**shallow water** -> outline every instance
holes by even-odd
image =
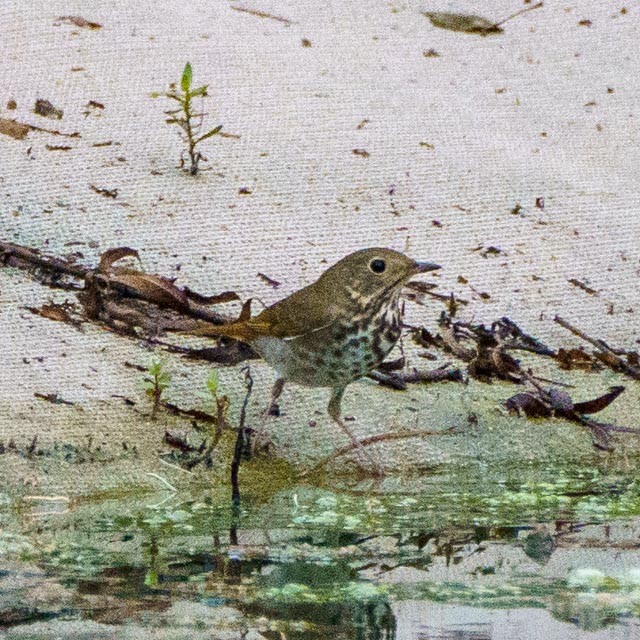
[[[0,603],[11,596],[10,584],[23,584],[30,567],[44,569],[52,584],[69,596],[58,606],[56,602],[34,605],[4,628],[5,637],[101,637],[157,637],[171,629],[172,637],[245,637],[248,629],[267,638],[312,640],[328,638],[382,640],[557,638],[640,638],[640,490],[640,475],[633,461],[613,465],[558,467],[436,469],[431,475],[353,483],[349,486],[336,478],[331,486],[297,485],[273,492],[251,491],[249,479],[240,509],[231,507],[227,487],[195,487],[190,493],[165,491],[143,495],[133,492],[101,499],[99,495],[72,502],[4,500],[1,509],[0,560],[10,561],[0,574]],[[25,586],[23,602],[34,596]]]

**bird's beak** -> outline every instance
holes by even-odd
[[[419,261],[414,262],[414,273],[423,273],[440,269],[442,267],[439,265],[431,262]]]

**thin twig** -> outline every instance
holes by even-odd
[[[624,359],[619,356],[621,352],[614,349],[607,344],[604,340],[592,337],[576,327],[561,317],[556,314],[554,321],[575,335],[588,342],[601,351],[606,357],[597,358],[606,364],[611,368],[617,368],[627,375],[637,380],[640,380],[640,368],[628,364]]]
[[[246,13],[257,17],[269,19],[277,21],[282,23],[288,25],[292,24],[292,21],[286,18],[261,11],[253,9],[242,7],[232,4],[230,8],[236,11]]]
[[[317,462],[314,466],[300,473],[298,477],[305,477],[315,472],[333,460],[358,448],[381,442],[401,439],[434,436],[449,435],[455,432],[455,426],[446,430],[440,431],[406,430],[398,431],[379,434],[360,440],[358,444],[352,443],[335,450],[333,453]]]
[[[245,386],[247,390],[241,410],[239,423],[234,451],[234,455],[231,466],[232,503],[236,508],[240,503],[241,498],[240,495],[238,476],[244,444],[246,412],[253,385],[253,380],[249,365],[241,368],[245,375]]]
[[[529,7],[526,7],[512,14],[491,26],[495,28],[500,26],[506,22],[516,17],[525,13],[539,8],[543,6],[543,1]]]

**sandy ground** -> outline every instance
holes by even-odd
[[[69,138],[33,131],[22,142],[0,135],[0,237],[61,255],[80,250],[84,262],[94,264],[104,249],[124,245],[139,249],[146,270],[177,278],[177,282],[209,295],[230,288],[269,304],[315,279],[330,263],[356,248],[385,245],[444,265],[430,280],[470,301],[464,317],[490,322],[505,314],[551,345],[578,344],[551,320],[556,313],[617,346],[632,349],[640,336],[640,225],[639,76],[632,52],[637,36],[639,8],[607,3],[552,3],[506,24],[504,34],[486,38],[434,28],[422,10],[476,10],[463,2],[345,3],[284,2],[236,3],[195,1],[186,3],[63,2],[4,2],[0,23],[3,65],[0,116],[81,136]],[[124,439],[136,441],[152,466],[165,427],[128,412],[112,394],[141,398],[140,373],[123,366],[125,361],[145,364],[152,355],[142,345],[91,326],[77,329],[30,315],[23,306],[68,297],[34,284],[26,275],[4,269],[0,274],[0,440],[30,440],[36,431],[43,442],[92,440],[116,450]],[[400,426],[435,428],[464,424],[470,410],[480,414],[478,437],[454,439],[450,446],[425,442],[402,447],[424,462],[450,460],[453,453],[480,457],[497,450],[510,459],[589,454],[589,435],[558,421],[539,430],[496,413],[497,403],[512,393],[512,388],[444,385],[397,394],[366,382],[349,387],[344,412],[359,417],[353,429],[361,435]],[[209,122],[236,136],[203,142],[209,170],[194,179],[177,169],[181,147],[176,130],[164,124],[165,101],[149,97],[178,79],[187,59],[193,64],[195,82],[210,86]],[[323,415],[327,393],[291,387],[284,395],[284,416],[268,425],[282,452],[294,459],[330,451],[338,436]],[[173,360],[172,398],[193,406],[207,367]],[[629,390],[609,416],[627,421],[640,413],[637,384],[627,382]],[[264,404],[274,375],[264,365],[255,364],[254,416]],[[239,369],[221,372],[236,413],[243,391]],[[492,0],[482,4],[483,16],[498,19],[520,8],[511,2]],[[63,120],[49,120],[31,112],[38,97],[64,110]],[[433,326],[442,306],[408,309],[409,317]],[[57,19],[74,14],[103,25],[100,29],[79,28]],[[33,393],[56,393],[76,406],[56,406],[34,398]],[[597,393],[618,380],[605,376],[585,383]],[[259,271],[283,283],[276,291],[258,277]],[[237,8],[255,9],[287,20],[252,15]],[[100,195],[91,187],[118,191],[115,199]],[[591,295],[568,280],[575,278],[597,292]],[[319,423],[309,439],[309,419]]]

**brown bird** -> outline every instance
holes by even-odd
[[[327,412],[358,448],[378,467],[341,419],[341,401],[347,385],[378,367],[397,342],[401,333],[401,314],[399,300],[401,289],[413,275],[439,269],[439,265],[428,262],[417,262],[398,252],[383,248],[368,248],[350,254],[324,272],[317,281],[269,307],[253,318],[240,320],[224,325],[203,325],[189,332],[197,335],[229,337],[249,344],[278,372],[278,378],[273,388],[269,414],[277,411],[277,402],[285,383],[289,381],[312,387],[330,387],[332,391]]]

